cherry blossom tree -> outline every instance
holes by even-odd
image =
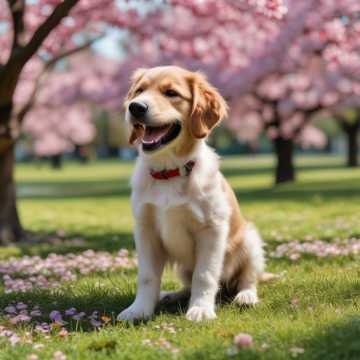
[[[25,67],[30,66],[33,60],[42,61],[43,65],[39,70],[41,75],[45,67],[50,67],[57,61],[93,41],[104,33],[109,25],[131,29],[136,28],[140,17],[135,7],[125,4],[121,7],[113,0],[42,0],[27,2],[23,0],[0,0],[0,46],[1,50],[0,55],[0,242],[6,242],[21,238],[23,233],[16,206],[15,186],[13,177],[14,161],[14,147],[20,132],[22,116],[14,115],[14,99],[16,91]]]
[[[359,166],[359,155],[358,157],[359,149],[360,123],[360,103],[356,106],[346,111],[336,112],[335,116],[345,136],[346,140],[347,161],[346,163],[348,167],[355,167]]]
[[[323,141],[319,132],[312,128],[310,122],[314,114],[324,110],[334,114],[341,105],[349,98],[360,98],[360,55],[359,51],[360,20],[359,15],[360,3],[352,1],[339,1],[335,3],[325,2],[318,9],[316,19],[311,19],[313,14],[309,13],[309,20],[308,25],[288,50],[288,54],[281,63],[278,70],[267,75],[252,91],[255,103],[260,110],[255,117],[253,108],[249,114],[257,124],[256,128],[259,132],[265,130],[273,143],[278,162],[276,173],[276,182],[292,181],[295,175],[292,157],[295,142],[310,140],[319,146]],[[249,123],[245,115],[243,119]],[[351,134],[354,128],[349,128]],[[239,135],[241,131],[239,126]]]
[[[66,152],[73,150],[75,145],[85,145],[92,141],[95,135],[95,128],[92,121],[94,106],[102,106],[104,97],[99,98],[98,93],[103,93],[109,78],[118,67],[118,62],[106,58],[93,51],[88,50],[74,54],[61,64],[61,67],[46,71],[41,77],[41,82],[38,76],[34,81],[34,71],[29,71],[25,68],[15,95],[15,108],[22,109],[14,112],[20,117],[23,124],[22,129],[32,140],[33,153],[38,156],[44,156],[57,157]]]
[[[35,1],[15,0],[0,0],[0,46],[2,50],[0,54],[0,241],[5,242],[21,238],[23,233],[16,206],[15,186],[13,178],[14,158],[14,147],[20,132],[23,120],[33,102],[32,97],[24,103],[25,107],[15,114],[14,99],[16,91],[25,67],[30,66],[33,60],[41,60],[43,63],[34,82],[35,90],[29,93],[36,94],[36,88],[43,78],[43,74],[59,60],[77,51],[79,47],[86,47],[102,35],[109,25],[127,29],[138,34],[138,38],[149,36],[147,23],[157,30],[153,34],[160,33],[162,25],[160,13],[178,8],[189,9],[205,17],[215,14],[217,26],[227,19],[235,18],[240,14],[248,12],[256,16],[260,14],[269,18],[280,18],[286,10],[281,4],[281,0],[246,0],[225,2],[220,1],[225,19],[212,12],[218,8],[215,0],[197,1],[160,1],[156,6],[150,1],[126,1],[120,2],[113,0],[39,0]],[[141,21],[150,13],[152,21]],[[235,17],[231,15],[232,10],[236,10]],[[150,11],[156,7],[160,11]]]
[[[203,70],[229,101],[232,112],[226,124],[243,138],[249,135],[254,138],[265,131],[272,143],[277,158],[276,183],[295,180],[293,157],[295,143],[300,142],[307,146],[324,144],[324,136],[310,123],[315,114],[321,111],[334,111],[349,96],[359,97],[360,93],[360,3],[356,0],[288,0],[281,3],[273,1],[261,8],[261,1],[253,2],[260,6],[258,10],[263,16],[254,16],[241,10],[243,5],[235,1],[206,1],[196,4],[185,1],[174,1],[174,11],[156,15],[157,29],[161,23],[161,31],[154,43],[154,24],[150,20],[137,35],[141,50],[145,54],[159,57],[158,63],[177,63],[191,68]]]

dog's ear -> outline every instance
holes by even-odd
[[[146,68],[139,68],[133,72],[130,78],[131,84],[128,92],[125,98],[124,105],[126,104],[128,100],[132,97],[135,89],[137,85],[144,75],[147,70]]]
[[[196,138],[205,138],[210,132],[227,114],[228,107],[224,99],[214,87],[210,85],[205,76],[200,73],[193,73],[189,80],[192,94],[192,108],[190,116],[190,133]]]

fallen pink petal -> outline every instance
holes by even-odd
[[[234,337],[234,343],[237,347],[242,348],[249,348],[253,346],[253,339],[251,335],[244,333],[240,333]]]

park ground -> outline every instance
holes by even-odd
[[[14,257],[37,264],[43,264],[51,253],[62,254],[65,260],[72,256],[89,256],[94,263],[107,252],[116,255],[120,249],[128,249],[130,260],[134,253],[132,234],[133,223],[129,201],[130,190],[128,184],[133,164],[123,162],[102,162],[85,165],[69,163],[60,171],[50,170],[46,165],[38,166],[32,164],[18,165],[16,173],[20,212],[25,227],[32,232],[32,243],[0,248],[0,271],[11,276],[10,284],[0,283],[0,359],[87,359],[225,359],[229,358],[254,359],[360,359],[360,273],[359,254],[338,255],[338,246],[353,250],[360,238],[360,170],[344,168],[342,158],[316,156],[297,158],[298,183],[273,187],[273,160],[269,157],[229,157],[224,159],[222,169],[235,190],[244,214],[257,224],[267,244],[268,269],[281,275],[281,279],[259,285],[260,304],[253,308],[240,309],[225,300],[217,306],[217,320],[198,324],[184,320],[185,304],[159,308],[152,320],[134,325],[115,321],[115,315],[132,302],[135,294],[136,268],[131,266],[104,271],[95,266],[93,272],[77,273],[76,279],[64,281],[54,287],[53,274],[42,273],[51,280],[42,290],[34,288],[21,292],[11,291],[14,279],[30,277],[23,268],[9,270],[9,258]],[[234,336],[240,333],[251,334],[254,345],[248,349],[237,349],[234,345]],[[170,290],[178,288],[179,284],[171,271],[167,270],[162,288]],[[301,244],[309,245],[312,250],[303,255]],[[278,248],[283,244],[294,244],[294,240],[301,243],[288,248]],[[82,254],[88,249],[93,249],[96,253]],[[85,313],[74,320],[73,313]]]

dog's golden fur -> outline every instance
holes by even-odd
[[[256,284],[264,269],[264,259],[261,239],[254,226],[246,222],[240,211],[237,200],[231,187],[219,171],[218,158],[204,141],[211,131],[227,115],[227,104],[214,87],[210,85],[204,76],[175,66],[169,66],[150,69],[138,69],[132,77],[132,84],[125,100],[125,107],[131,130],[130,143],[140,143],[139,150],[140,154],[132,181],[133,194],[132,199],[134,214],[136,219],[135,238],[139,259],[138,293],[134,304],[119,315],[119,319],[131,319],[151,316],[159,296],[160,278],[165,261],[175,263],[185,288],[180,294],[191,292],[190,306],[187,315],[188,319],[198,321],[215,317],[214,306],[214,299],[219,286],[223,286],[236,293],[235,301],[240,304],[253,304],[257,302]],[[129,104],[134,101],[141,101],[147,104],[149,109],[148,119],[153,124],[160,126],[176,120],[181,122],[181,131],[176,139],[153,153],[147,153],[141,150],[141,141],[146,127],[135,124],[128,110]],[[149,174],[151,169],[159,170],[183,165],[189,160],[194,160],[196,164],[190,176],[163,182],[152,179]],[[167,294],[166,298],[177,299],[179,294]],[[175,92],[175,96],[165,96],[168,90]]]

